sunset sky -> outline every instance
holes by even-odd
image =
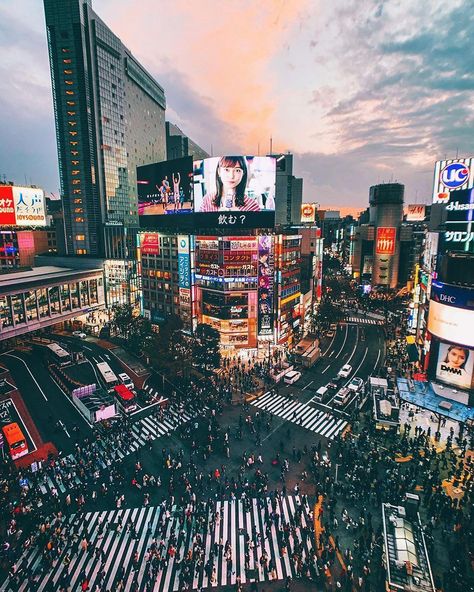
[[[296,173],[304,178],[304,201],[315,201],[326,207],[366,207],[369,185],[393,179],[406,184],[405,203],[428,202],[432,185],[434,161],[444,157],[472,156],[474,119],[472,51],[474,24],[473,10],[466,1],[368,0],[269,0],[232,2],[225,0],[93,0],[93,8],[165,89],[168,103],[167,118],[181,127],[192,139],[214,154],[234,152],[251,154],[268,152],[271,136],[274,150],[294,152]],[[19,183],[30,182],[44,187],[46,191],[58,194],[57,158],[43,7],[40,0],[4,0],[0,5],[0,174]]]

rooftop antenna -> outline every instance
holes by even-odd
[[[456,153],[456,159],[458,159],[459,155],[459,149],[457,146]]]
[[[213,155],[213,146],[211,143],[211,149],[210,147],[211,155],[212,157]]]
[[[257,152],[258,157],[260,154],[260,143],[258,143]]]
[[[273,153],[273,140],[271,136],[270,138],[270,155],[274,154]]]

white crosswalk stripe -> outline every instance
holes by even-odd
[[[316,408],[308,404],[293,400],[283,396],[267,392],[261,397],[251,402],[253,406],[266,411],[281,418],[294,423],[304,428],[319,434],[329,439],[333,439],[346,428],[349,422],[333,416],[329,413]]]
[[[94,590],[97,583],[101,583],[101,589],[114,590],[118,584],[119,573],[123,570],[124,590],[164,592],[183,590],[186,582],[189,589],[234,585],[240,576],[242,583],[269,581],[275,579],[294,578],[297,562],[292,559],[297,547],[303,561],[316,574],[316,560],[312,510],[306,498],[298,496],[252,498],[215,502],[206,508],[201,520],[183,520],[186,508],[173,507],[169,519],[163,506],[87,513],[68,517],[62,524],[62,532],[69,541],[73,540],[71,533],[76,532],[74,541],[64,546],[47,570],[43,569],[42,549],[35,545],[25,551],[17,563],[18,582],[7,579],[0,588],[1,592],[37,592],[56,589],[67,584],[71,590],[80,590],[84,573],[89,580],[89,590]],[[84,536],[89,541],[88,550],[83,552],[80,542]],[[27,573],[35,576],[34,588],[29,587]],[[218,512],[221,518],[211,525],[211,519]],[[149,553],[154,537],[156,553]],[[273,576],[267,567],[271,560],[274,567]],[[133,524],[135,533],[126,527],[129,520]],[[195,547],[198,534],[202,543]],[[70,559],[69,566],[64,559],[67,553]],[[267,562],[262,557],[265,553]]]
[[[134,421],[131,426],[131,432],[132,438],[127,442],[122,440],[120,444],[112,446],[101,439],[95,441],[90,445],[96,453],[100,469],[105,469],[114,461],[123,459],[148,443],[169,434],[198,415],[196,412],[191,413],[170,405],[162,420],[154,416],[146,416]],[[55,488],[61,495],[76,485],[87,484],[89,477],[81,478],[76,471],[78,466],[74,452],[61,459],[64,468],[59,472],[53,470],[43,476],[43,480],[39,485],[41,493],[47,497]]]
[[[345,322],[352,323],[360,324],[375,325],[384,325],[383,321],[378,320],[370,318],[358,317],[348,317]]]

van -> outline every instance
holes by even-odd
[[[329,390],[327,386],[322,386],[316,391],[315,398],[314,396],[315,401],[322,403],[327,399],[329,394]]]
[[[335,396],[333,400],[333,405],[337,407],[344,407],[348,402],[350,398],[352,393],[348,388],[344,387],[342,387]]]
[[[284,382],[287,384],[292,384],[294,383],[301,378],[301,373],[297,371],[290,371],[285,374],[284,378]]]

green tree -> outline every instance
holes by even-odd
[[[133,310],[131,306],[127,304],[122,305],[114,305],[112,309],[113,317],[111,323],[113,329],[115,333],[122,337],[127,338],[131,327],[134,321]]]

